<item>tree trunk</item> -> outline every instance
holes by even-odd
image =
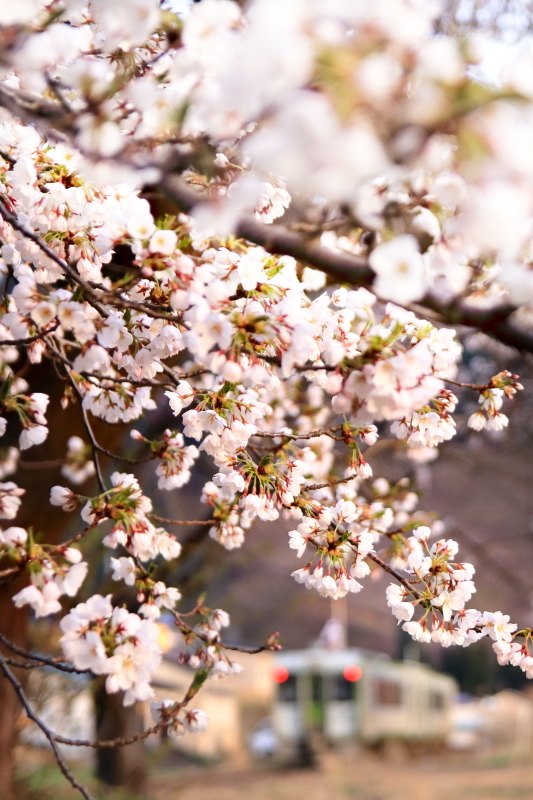
[[[51,544],[59,542],[70,517],[59,508],[49,505],[50,488],[55,484],[66,484],[59,467],[41,468],[38,462],[58,460],[65,456],[68,437],[78,434],[87,442],[87,434],[83,426],[79,407],[76,402],[63,411],[59,402],[63,389],[48,361],[38,365],[32,365],[30,373],[26,377],[34,391],[46,391],[52,400],[47,414],[51,435],[45,443],[24,454],[25,467],[9,478],[26,491],[19,514],[15,520],[5,523],[25,527],[32,526],[41,540]],[[14,778],[13,748],[16,742],[17,722],[22,709],[11,685],[0,674],[0,800],[16,800],[17,794],[13,784]],[[113,785],[124,785],[144,793],[146,774],[143,742],[127,748],[118,748],[102,751],[102,764],[111,764],[98,770],[102,779]],[[27,607],[16,609],[11,599],[29,580],[26,572],[19,580],[0,589],[0,632],[13,643],[27,649],[30,643],[29,618],[30,614]],[[122,699],[117,696],[109,696],[109,708],[100,720],[104,726],[110,725],[113,732],[100,735],[110,738],[142,732],[140,719],[134,709],[122,709]],[[119,448],[119,443],[124,437],[122,426],[108,426],[98,420],[92,420],[97,438],[110,448]],[[2,440],[2,446],[16,445],[20,429],[15,420],[10,420],[7,433]],[[77,489],[89,494],[98,492],[96,482],[93,478],[87,485]],[[14,669],[18,678],[24,683],[27,678],[27,670]],[[35,648],[47,651],[47,642],[34,643]],[[103,467],[107,470],[109,462],[104,460]],[[36,467],[31,468],[31,462],[37,462]],[[12,565],[6,561],[1,567]],[[108,708],[102,700],[102,708]],[[112,765],[116,761],[116,770]]]
[[[9,478],[26,490],[20,511],[14,521],[2,520],[6,528],[11,524],[27,528],[32,525],[35,534],[47,543],[53,544],[59,541],[69,518],[61,509],[50,505],[49,498],[52,485],[65,483],[58,466],[53,468],[40,468],[39,461],[51,462],[64,456],[68,437],[77,433],[87,440],[80,414],[79,408],[76,404],[63,411],[59,403],[63,388],[49,363],[32,365],[30,374],[26,376],[33,390],[44,390],[51,395],[50,409],[47,415],[52,434],[45,443],[32,449],[21,460],[27,465]],[[13,748],[16,742],[18,718],[25,719],[12,685],[0,675],[0,800],[16,800],[17,794],[14,784],[14,767]],[[19,579],[0,588],[0,632],[13,643],[27,650],[30,646],[29,613],[28,607],[16,609],[11,598],[27,584],[29,575],[25,572]],[[15,420],[10,419],[8,430],[2,441],[2,447],[17,444],[20,428]],[[15,673],[24,686],[28,676],[27,671],[13,668]],[[113,428],[111,434],[106,430],[108,440],[113,443],[118,435]],[[12,652],[1,648],[3,653],[16,657]],[[96,486],[93,480],[92,485],[87,487],[89,493]],[[8,561],[2,563],[2,568],[12,565]],[[42,650],[47,651],[46,642],[42,642]],[[36,467],[31,468],[33,462],[37,462]]]
[[[97,778],[110,786],[119,786],[127,789],[139,798],[146,797],[147,785],[147,776],[144,739],[124,747],[98,748],[96,756]],[[94,695],[96,712],[97,739],[105,740],[119,738],[128,738],[143,732],[143,718],[138,704],[128,707],[123,707],[123,693],[107,694],[104,685],[104,679],[96,679]]]
[[[17,728],[17,722],[21,711],[20,704],[13,688],[7,680],[0,678],[0,800],[16,800],[17,796],[15,784],[13,749],[16,742]],[[11,586],[0,589],[0,632],[15,644],[23,648],[27,648],[27,609],[16,609],[11,600],[12,595],[22,588],[23,581],[18,581]],[[23,684],[26,677],[25,670],[12,669]],[[6,655],[14,655],[9,650],[0,645],[1,652]]]

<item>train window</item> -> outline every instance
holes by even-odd
[[[429,708],[433,710],[440,710],[444,709],[445,705],[445,699],[444,695],[440,692],[436,691],[430,691],[428,701]]]
[[[297,679],[295,675],[290,675],[283,683],[278,684],[278,700],[281,702],[297,702]]]
[[[387,680],[378,680],[375,684],[375,697],[377,705],[388,706],[398,706],[402,704],[402,692],[401,685],[395,682]]]
[[[321,675],[311,675],[311,681],[312,701],[316,703],[323,703],[323,679]]]
[[[343,675],[333,676],[332,683],[332,699],[335,701],[349,701],[353,699],[354,691],[354,683],[348,680]]]

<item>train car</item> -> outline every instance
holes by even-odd
[[[273,727],[280,741],[288,744],[300,742],[313,731],[318,731],[331,745],[353,739],[372,746],[396,739],[408,742],[444,743],[450,731],[452,705],[458,690],[453,678],[439,673],[418,662],[395,662],[383,655],[355,649],[337,651],[321,649],[299,650],[276,653],[274,672],[277,690],[273,711]]]

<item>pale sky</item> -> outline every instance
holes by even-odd
[[[191,3],[191,0],[168,0],[165,4],[166,6],[177,13],[185,13],[188,7]]]

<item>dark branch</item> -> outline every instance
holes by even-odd
[[[332,433],[341,430],[344,425],[341,424],[334,427],[314,430],[307,433],[301,433],[295,434],[280,432],[265,432],[259,431],[252,435],[265,438],[283,438],[292,440],[307,439],[315,438],[324,435],[329,436],[332,438],[340,438],[332,436]]]
[[[84,674],[86,673],[90,674],[90,670],[80,670],[72,666],[62,663],[61,659],[57,659],[39,654],[34,654],[23,649],[13,643],[0,633],[0,642],[7,648],[16,654],[31,661],[37,666],[49,666],[61,671],[69,673]]]
[[[61,743],[72,746],[81,746],[95,748],[110,748],[120,746],[125,746],[144,739],[166,728],[172,721],[173,717],[192,700],[199,690],[204,680],[197,681],[197,677],[199,673],[197,673],[186,694],[183,700],[175,703],[173,707],[169,710],[169,717],[163,720],[141,733],[128,738],[117,738],[110,740],[76,740],[53,734],[55,741]]]
[[[411,583],[406,579],[397,571],[391,567],[375,553],[371,552],[366,556],[377,564],[385,571],[395,578],[400,583],[411,593],[418,599],[421,595],[419,591],[413,587]]]
[[[353,286],[371,288],[375,276],[367,260],[362,257],[327,249],[280,225],[267,225],[250,218],[242,218],[236,226],[236,235],[262,247],[270,253],[291,256],[299,261],[324,272],[339,281]],[[521,351],[533,352],[533,331],[521,328],[513,323],[512,315],[518,309],[510,304],[489,309],[469,307],[458,302],[443,304],[428,294],[417,305],[437,313],[442,323],[476,328],[505,344]],[[191,189],[177,178],[164,178],[160,184],[161,190],[185,212],[191,212],[194,207],[208,198]]]
[[[65,777],[75,789],[77,789],[86,800],[96,800],[83,785],[78,782],[66,763],[57,745],[58,736],[57,738],[32,709],[31,705],[24,692],[21,684],[9,668],[4,657],[0,653],[0,668],[7,679],[11,684],[26,712],[27,716],[40,728],[49,742],[59,768]]]
[[[301,491],[312,491],[330,487],[336,485],[346,483],[352,480],[358,476],[354,472],[354,474],[344,478],[339,478],[324,482],[324,483],[304,485],[301,487]]]
[[[59,323],[55,323],[52,327],[48,329],[44,329],[37,334],[26,338],[15,339],[9,340],[0,340],[0,347],[9,346],[16,346],[27,345],[43,339],[44,336],[53,332],[59,327]]]

